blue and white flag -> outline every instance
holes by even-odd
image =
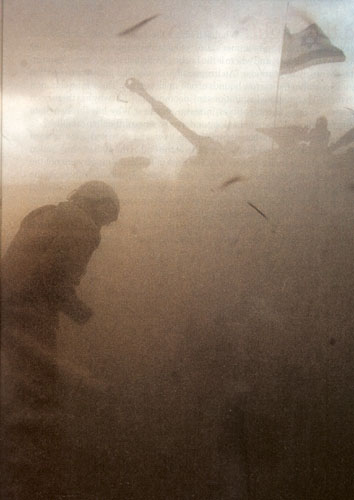
[[[341,62],[345,61],[345,56],[343,51],[334,46],[329,39],[315,23],[313,23],[300,32],[291,34],[286,26],[285,28],[280,68],[280,74],[286,74],[295,72],[314,65],[326,63]]]

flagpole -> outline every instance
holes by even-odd
[[[275,127],[276,126],[278,109],[279,86],[280,80],[280,66],[279,68],[277,80],[276,94],[275,101],[274,118],[273,127]]]
[[[275,99],[274,118],[273,125],[274,129],[276,126],[278,114],[279,89],[280,85],[280,78],[281,74],[280,72],[281,68],[282,56],[283,48],[284,44],[285,30],[287,23],[288,13],[290,0],[288,0],[285,15],[285,19],[283,33],[283,39],[282,43],[280,60],[279,65],[277,80],[276,94]],[[273,137],[272,144],[272,151],[274,148],[274,139]]]

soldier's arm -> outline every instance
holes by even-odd
[[[91,317],[92,313],[91,309],[77,296],[75,287],[78,286],[82,277],[85,273],[87,265],[91,256],[97,245],[97,240],[89,235],[82,231],[76,229],[72,234],[69,230],[66,234],[57,235],[52,241],[41,263],[41,273],[42,281],[48,295],[62,312],[78,323],[84,323]]]
[[[58,295],[58,304],[59,310],[69,317],[74,321],[81,324],[85,323],[89,320],[93,313],[92,309],[83,302],[77,295],[74,287],[71,287],[65,290],[61,290],[62,294]]]

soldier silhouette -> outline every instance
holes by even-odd
[[[54,499],[59,497],[61,486],[60,476],[61,452],[60,411],[58,377],[58,366],[56,358],[56,334],[59,324],[59,312],[64,313],[77,323],[83,324],[91,318],[92,310],[76,295],[76,289],[94,250],[100,245],[100,228],[117,220],[119,212],[119,200],[113,189],[102,181],[92,181],[84,184],[71,194],[67,201],[54,205],[47,205],[33,211],[24,218],[17,233],[2,260],[2,333],[2,494],[2,498],[9,500],[21,500]]]
[[[314,154],[326,154],[328,151],[328,146],[330,138],[330,132],[328,129],[328,122],[326,116],[320,116],[316,121],[315,127],[309,131],[309,137],[308,135],[309,145],[309,150]]]

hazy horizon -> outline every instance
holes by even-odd
[[[353,8],[349,0],[339,2],[293,1],[287,11],[287,2],[278,0],[273,2],[220,0],[210,3],[200,1],[175,3],[169,0],[146,2],[107,1],[103,2],[31,0],[14,0],[4,3],[3,126],[3,181],[15,182],[18,178],[30,180],[45,176],[67,179],[73,175],[73,168],[79,171],[81,176],[98,176],[104,167],[106,174],[121,156],[142,155],[152,159],[151,170],[163,176],[173,176],[181,164],[193,151],[193,147],[168,124],[155,115],[148,103],[124,87],[125,80],[132,76],[139,78],[155,98],[165,103],[185,123],[200,134],[214,137],[225,143],[236,142],[244,154],[269,148],[272,143],[254,130],[258,127],[273,126],[275,99],[284,23],[295,33],[314,20],[346,55],[345,63],[317,65],[300,72],[280,77],[278,124],[299,124],[311,127],[318,115],[326,114],[333,137],[337,137],[353,125],[353,116],[345,107],[353,107],[352,73],[353,57],[351,15]],[[136,32],[123,37],[117,36],[120,31],[153,14],[160,15]]]

